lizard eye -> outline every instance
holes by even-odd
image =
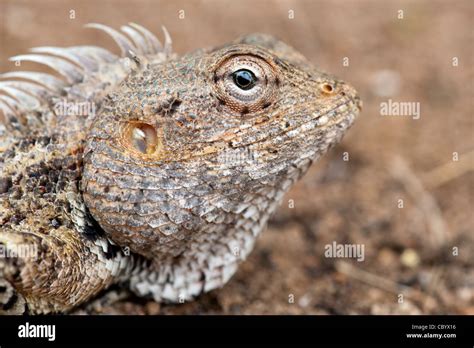
[[[274,68],[262,58],[252,55],[237,55],[229,58],[222,63],[216,70],[214,79],[216,86],[217,95],[222,102],[232,109],[238,112],[243,113],[255,112],[271,102],[274,96],[276,87],[276,74]]]
[[[250,71],[245,69],[241,69],[233,73],[233,78],[234,82],[237,86],[243,90],[248,90],[252,88],[255,85],[256,79],[255,75]]]

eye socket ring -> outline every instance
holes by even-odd
[[[230,56],[221,63],[214,72],[215,76],[214,80],[215,82],[214,88],[219,99],[227,106],[233,110],[243,114],[255,112],[259,110],[273,101],[275,97],[277,88],[277,82],[275,67],[264,58],[255,55],[247,54]]]

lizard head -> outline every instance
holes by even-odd
[[[299,53],[280,41],[262,34],[253,34],[216,49],[202,50],[155,65],[152,59],[140,65],[121,85],[108,96],[90,130],[84,156],[83,192],[85,201],[91,213],[112,240],[150,258],[161,259],[209,249],[206,255],[219,254],[219,250],[234,242],[243,250],[250,249],[245,233],[258,234],[283,195],[320,155],[340,140],[359,112],[361,102],[354,89],[346,83],[316,69]],[[244,258],[247,253],[242,253],[234,258]]]

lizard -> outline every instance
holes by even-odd
[[[31,53],[12,57],[15,62],[32,61],[53,68],[57,74],[31,71],[12,71],[0,75],[0,311],[7,314],[67,313],[115,285],[139,296],[172,303],[187,301],[226,284],[252,250],[259,235],[287,192],[318,158],[339,142],[359,114],[362,103],[355,89],[347,83],[314,67],[303,55],[290,46],[267,34],[247,34],[219,47],[201,49],[179,56],[173,52],[171,36],[163,26],[164,44],[147,29],[134,22],[116,29],[100,24],[87,25],[109,34],[120,48],[120,56],[98,46],[36,47]]]

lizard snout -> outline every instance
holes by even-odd
[[[347,96],[351,99],[353,103],[357,108],[360,112],[362,109],[363,103],[358,93],[354,87],[344,82],[340,82],[341,93],[343,96]]]

